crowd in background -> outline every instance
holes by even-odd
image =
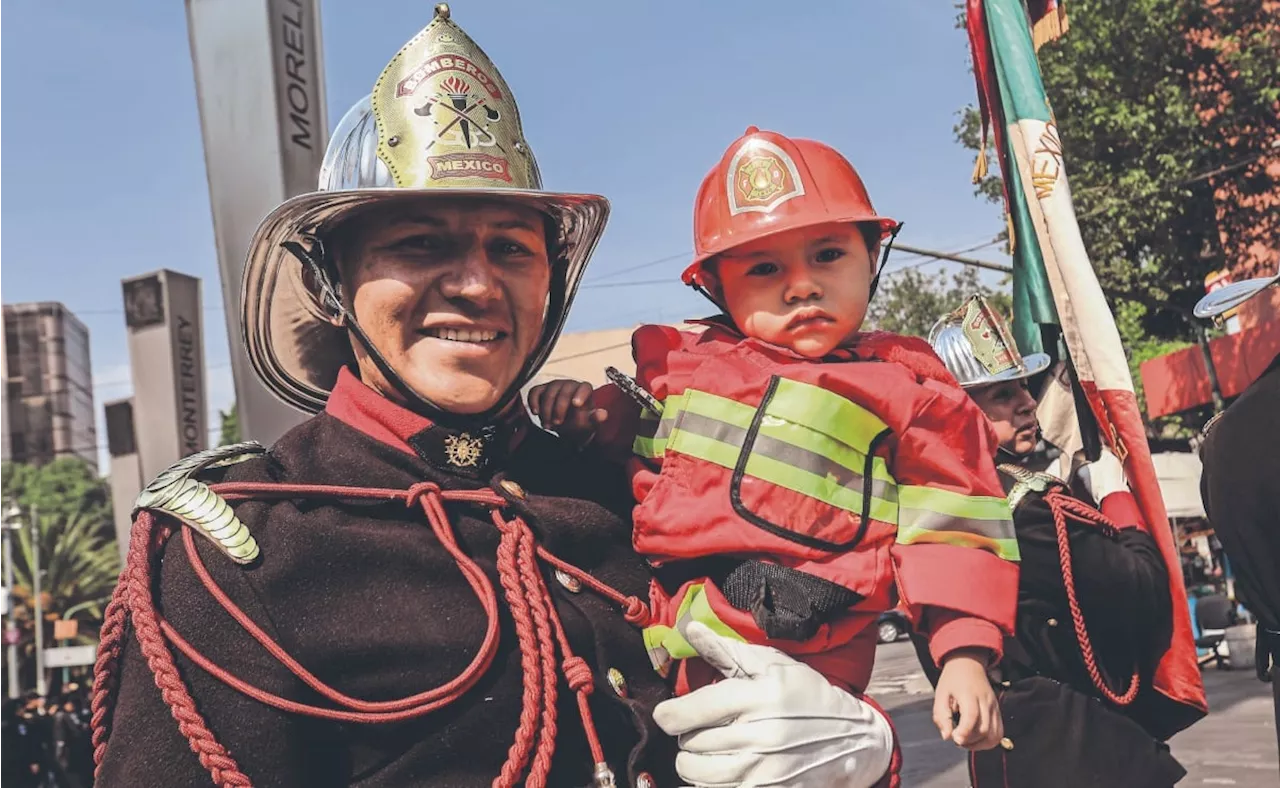
[[[41,697],[33,692],[17,699],[5,700],[3,708],[3,783],[6,788],[89,788],[92,784],[93,765],[90,731],[90,700],[88,689],[76,684],[69,684],[55,696]]]

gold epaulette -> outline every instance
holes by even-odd
[[[220,551],[238,564],[249,564],[259,556],[260,549],[247,527],[235,514],[230,505],[206,484],[194,477],[203,470],[231,465],[251,459],[267,451],[260,443],[250,441],[210,449],[187,456],[159,474],[140,494],[135,504],[134,512],[144,509],[165,514],[175,518],[212,542]]]
[[[1030,492],[1036,492],[1043,493],[1055,486],[1065,487],[1064,483],[1058,478],[1046,473],[1033,471],[1016,465],[1006,463],[998,465],[998,470],[1007,474],[1015,479],[1016,483],[1007,496],[1008,503],[1011,511],[1015,510],[1023,497]]]

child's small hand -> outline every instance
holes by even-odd
[[[609,413],[603,409],[589,407],[593,389],[590,384],[567,379],[554,381],[536,386],[529,391],[528,400],[530,411],[539,418],[543,426],[580,445],[588,443],[594,435],[597,427],[607,419]]]
[[[933,719],[944,740],[950,739],[958,746],[971,750],[984,750],[993,748],[999,744],[1004,734],[999,703],[986,675],[987,651],[983,649],[960,649],[949,654],[944,663],[936,689],[933,711]],[[958,713],[958,724],[953,718]]]

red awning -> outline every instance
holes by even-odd
[[[1200,347],[1194,346],[1143,362],[1139,367],[1145,393],[1148,417],[1153,419],[1209,403],[1212,399],[1211,388]],[[1240,393],[1259,376],[1280,352],[1280,321],[1272,318],[1236,334],[1216,338],[1209,343],[1222,394],[1229,398]]]

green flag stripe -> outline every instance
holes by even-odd
[[[1006,125],[1012,125],[1022,119],[1032,119],[1049,122],[1051,117],[1022,0],[985,0],[987,26],[991,41],[994,64],[997,73]]]

